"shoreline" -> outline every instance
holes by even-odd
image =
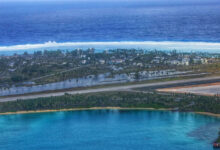
[[[127,40],[119,41],[121,40],[116,40],[114,41],[86,41],[76,42],[78,41],[73,42],[69,41],[61,42],[52,41],[47,41],[40,43],[35,43],[27,45],[27,43],[18,44],[10,45],[6,46],[0,45],[0,54],[5,52],[6,53],[10,54],[11,53],[30,50],[33,49],[44,49],[46,48],[50,50],[56,49],[58,47],[59,49],[74,48],[94,47],[96,49],[103,49],[103,46],[105,47],[104,49],[110,49],[113,47],[123,48],[125,47],[129,49],[139,47],[150,49],[155,49],[155,45],[158,45],[156,49],[162,50],[166,49],[168,50],[172,50],[174,49],[169,47],[175,47],[178,45],[182,52],[189,52],[189,49],[194,51],[201,52],[206,51],[210,53],[214,53],[218,52],[219,49],[220,51],[220,42],[206,41],[196,41],[190,40],[192,41],[174,40],[176,41],[168,40],[158,40],[160,41],[154,40],[145,40],[141,41],[133,40]]]
[[[124,107],[126,108],[120,107],[92,107],[90,108],[78,108],[62,109],[54,109],[42,110],[24,111],[10,112],[0,113],[0,115],[7,115],[20,114],[24,114],[39,113],[55,112],[75,111],[88,110],[106,110],[104,109],[109,110],[148,110],[169,111],[174,110],[170,108],[158,108],[160,109],[152,108],[128,108]]]
[[[33,111],[35,110],[29,111],[24,111],[10,112],[0,113],[0,117],[2,115],[7,115],[24,114],[28,114],[41,113],[54,112],[58,112],[75,111],[92,110],[146,110],[163,111],[171,111],[175,109],[169,108],[158,108],[160,109],[152,108],[128,108],[124,107],[126,108],[120,107],[92,107],[90,108],[79,108],[63,109],[53,109],[43,110],[39,110]],[[216,114],[208,112],[190,112],[193,113],[203,115],[215,117],[219,117],[220,119],[220,114]],[[179,112],[181,111],[176,111]]]
[[[168,88],[160,88],[155,90],[159,92],[171,93],[186,94],[190,93],[192,94],[204,96],[214,96],[217,95],[213,93],[209,93],[207,92],[208,93],[200,92],[194,92],[184,91],[184,89],[188,89],[197,87],[201,88],[216,86],[220,86],[220,82],[216,82],[212,83],[202,84],[194,85],[180,86]]]
[[[210,116],[215,117],[219,117],[220,119],[220,114],[216,114],[208,112],[194,112],[194,113],[202,115]]]

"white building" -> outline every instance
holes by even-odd
[[[87,61],[86,60],[82,60],[81,62],[82,64],[86,64]]]
[[[102,59],[100,60],[99,61],[100,64],[105,64],[105,60]]]
[[[190,62],[190,59],[188,58],[183,58],[182,61],[182,65],[184,65],[188,66]]]

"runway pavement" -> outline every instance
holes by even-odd
[[[92,89],[78,90],[74,90],[70,91],[70,90],[65,91],[63,90],[59,92],[59,91],[54,92],[31,94],[27,95],[23,95],[6,97],[0,97],[0,102],[15,101],[19,99],[19,100],[23,100],[32,99],[43,97],[60,96],[64,95],[65,93],[72,94],[79,94],[94,93],[99,92],[118,91],[122,91],[129,90],[135,88],[149,88],[153,89],[157,88],[168,87],[178,86],[185,85],[191,85],[209,83],[220,82],[220,76],[217,76],[213,77],[209,77],[197,78],[181,80],[169,81],[162,82],[148,83],[141,84],[141,83],[129,85],[117,85],[109,87],[99,88]]]

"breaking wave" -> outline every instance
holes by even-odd
[[[11,51],[28,50],[32,50],[57,49],[64,49],[85,48],[92,48],[101,49],[122,48],[135,48],[148,49],[169,50],[173,50],[175,49],[179,51],[197,51],[216,52],[220,52],[220,43],[202,42],[184,42],[164,41],[129,41],[109,42],[66,42],[62,43],[52,42],[50,41],[45,43],[39,44],[26,44],[22,45],[4,46],[0,46],[0,51]]]

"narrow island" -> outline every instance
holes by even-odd
[[[62,96],[55,96],[38,98],[34,99],[3,102],[0,103],[0,113],[5,114],[31,112],[44,112],[49,110],[52,111],[57,111],[68,110],[81,109],[102,108],[111,107],[109,108],[144,109],[153,109],[160,110],[158,109],[178,111],[195,112],[202,114],[205,114],[215,116],[220,116],[220,96],[207,96],[188,94],[172,94],[152,92],[148,92],[133,90],[135,91],[120,91],[102,92],[96,93],[78,94],[72,95],[67,93]]]

